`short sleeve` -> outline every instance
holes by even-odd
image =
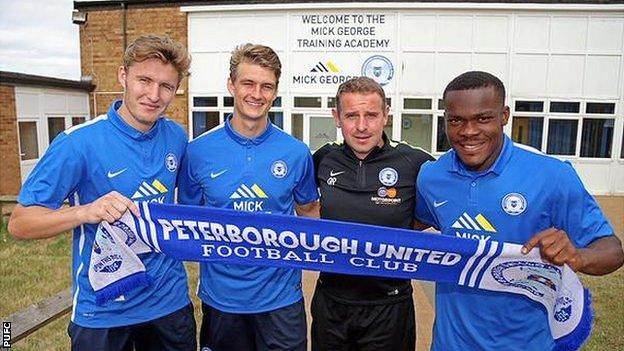
[[[558,178],[556,191],[551,202],[552,212],[553,217],[552,220],[553,224],[556,228],[565,230],[568,234],[571,240],[579,247],[585,247],[595,240],[602,237],[614,235],[614,231],[593,196],[589,194],[578,175],[570,164],[566,162],[562,167],[561,175]]]
[[[440,226],[435,218],[429,206],[430,201],[427,201],[426,195],[424,191],[426,188],[426,181],[424,181],[423,172],[422,168],[418,175],[416,185],[416,197],[415,210],[414,217],[422,223],[433,227],[439,230]]]
[[[75,192],[85,170],[85,165],[81,150],[74,146],[74,142],[72,136],[65,133],[60,133],[53,141],[43,156],[42,156],[22,187],[18,197],[18,202],[24,206],[30,206],[35,205],[55,209],[60,208],[65,199]]]
[[[199,205],[203,205],[202,186],[196,179],[193,174],[193,168],[192,155],[190,145],[188,143],[184,157],[182,159],[180,171],[178,175],[178,201],[180,204]]]
[[[312,157],[309,151],[306,151],[304,155],[305,159],[302,165],[303,168],[299,179],[294,189],[294,199],[297,204],[301,205],[313,202],[319,199],[319,194],[315,179],[314,165]]]

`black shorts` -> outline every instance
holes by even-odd
[[[202,304],[203,315],[200,336],[200,349],[206,351],[255,351],[273,350],[288,351],[306,351],[307,345],[307,333],[306,320],[303,299],[291,305],[268,312],[248,314],[233,314],[220,311],[206,304]]]
[[[329,350],[336,351],[351,351],[355,350],[368,351],[386,350],[401,351],[414,351],[416,342],[415,315],[412,297],[393,303],[374,305],[354,305],[341,303],[333,299],[317,287],[312,302],[311,311],[313,320],[311,329],[312,351],[319,351]]]
[[[70,322],[68,329],[68,333],[71,339],[71,351],[78,351],[165,351],[196,351],[197,346],[196,335],[196,327],[193,310],[193,305],[189,304],[185,307],[168,315],[151,321],[133,325],[109,328],[92,328],[82,327]]]

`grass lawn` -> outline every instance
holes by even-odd
[[[6,224],[0,224],[0,275],[1,279],[0,300],[0,316],[6,316],[54,294],[70,286],[71,235],[66,234],[42,241],[16,242],[6,233]],[[605,277],[582,276],[583,283],[592,290],[596,318],[595,327],[591,339],[583,350],[589,351],[608,350],[624,350],[624,300],[621,295],[624,290],[624,270],[620,269],[615,273]],[[13,343],[13,350],[69,350],[69,339],[65,331],[70,317],[66,315],[17,343]],[[190,289],[196,309],[196,321],[200,320],[198,299],[194,296],[196,290],[197,264],[186,264],[189,273]]]

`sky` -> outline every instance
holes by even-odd
[[[0,0],[0,70],[76,80],[80,80],[79,27],[72,23],[71,17],[73,6],[73,0]]]

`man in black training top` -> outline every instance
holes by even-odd
[[[383,131],[388,119],[389,108],[386,104],[385,94],[381,86],[370,78],[358,77],[340,84],[336,98],[336,108],[332,111],[337,127],[341,128],[345,143],[326,144],[314,154],[316,178],[321,194],[321,218],[409,229],[423,229],[422,225],[414,220],[415,192],[415,182],[421,165],[433,157],[427,153],[407,144],[389,140]],[[347,275],[321,272],[312,303],[312,350],[414,350],[416,341],[415,318],[410,280]]]

